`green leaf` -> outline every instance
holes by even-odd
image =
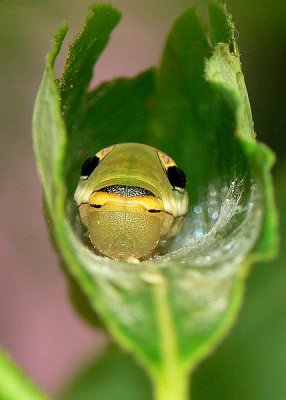
[[[224,178],[229,179],[245,175],[246,163],[238,141],[233,136],[235,123],[235,116],[232,109],[215,89],[209,83],[205,78],[204,73],[206,59],[210,59],[213,50],[210,45],[203,27],[194,9],[190,8],[176,22],[169,36],[158,73],[156,98],[152,123],[153,135],[159,148],[166,145],[166,151],[175,154],[175,159],[180,160],[187,173],[189,185],[189,195],[192,202],[197,202],[201,187],[205,188],[210,184]],[[176,135],[180,135],[180,140],[176,140]],[[207,175],[205,170],[213,172]],[[223,181],[220,186],[224,185]]]
[[[224,43],[229,45],[230,52],[234,52],[235,46],[235,27],[232,21],[232,17],[228,13],[226,9],[226,5],[220,4],[214,1],[210,1],[209,4],[210,29],[210,37],[213,47],[219,43]]]
[[[286,392],[286,343],[284,339],[286,330],[285,306],[286,256],[286,210],[285,206],[286,190],[286,166],[284,162],[283,167],[277,171],[274,177],[279,215],[281,240],[279,253],[277,258],[270,263],[262,263],[255,268],[248,280],[244,304],[235,327],[222,346],[207,360],[200,366],[194,375],[192,384],[194,399],[205,400],[239,400],[243,399],[260,400],[276,399],[283,400]]]
[[[60,396],[60,400],[100,400],[104,399],[113,400],[124,400],[128,399],[137,400],[145,400],[151,398],[151,387],[147,377],[139,367],[128,354],[124,353],[112,344],[99,357],[80,373],[64,391]]]
[[[102,4],[96,4],[91,6],[85,23],[76,39],[70,47],[64,71],[59,83],[61,98],[61,104],[66,125],[69,135],[77,122],[78,116],[80,112],[80,107],[85,97],[87,88],[92,77],[93,71],[93,66],[104,49],[109,39],[110,33],[119,20],[120,16],[119,12],[110,8],[110,6]]]
[[[250,167],[252,171],[252,176],[260,182],[263,195],[263,205],[264,211],[261,230],[260,237],[255,246],[255,250],[252,255],[252,261],[274,257],[277,247],[277,220],[273,196],[273,190],[270,171],[274,161],[274,155],[267,147],[260,143],[254,141],[255,135],[250,104],[241,67],[238,48],[234,39],[234,26],[230,16],[223,5],[211,2],[209,7],[213,37],[217,37],[218,42],[215,48],[214,53],[206,66],[206,77],[211,83],[221,94],[236,114],[236,126],[235,133],[239,138],[244,152],[247,156]],[[226,20],[232,33],[220,32],[221,22],[222,17]],[[230,38],[229,45],[234,51],[230,52],[228,46],[221,42],[224,36]]]
[[[42,392],[37,388],[35,384],[31,382],[27,376],[21,371],[19,367],[14,364],[8,355],[1,351],[0,354],[0,396],[1,400],[14,400],[18,399],[25,400],[48,400],[48,396]]]
[[[136,356],[145,367],[153,382],[156,399],[186,400],[188,393],[188,374],[195,366],[226,334],[236,317],[242,298],[244,278],[251,262],[274,254],[276,239],[276,221],[269,170],[274,157],[266,147],[256,143],[249,103],[241,69],[231,18],[223,6],[211,2],[210,7],[211,43],[194,8],[189,9],[176,21],[167,41],[161,64],[157,70],[150,70],[132,79],[120,79],[102,85],[90,94],[87,89],[92,63],[97,59],[118,19],[118,13],[108,6],[94,6],[81,32],[72,46],[63,76],[57,83],[53,70],[54,59],[59,50],[66,28],[62,28],[56,37],[55,46],[47,60],[47,65],[35,105],[33,128],[36,157],[43,187],[47,216],[54,242],[67,269],[117,341]],[[182,232],[167,248],[164,256],[135,265],[131,263],[111,260],[95,255],[86,240],[73,199],[81,162],[107,144],[118,143],[122,141],[141,141],[161,148],[172,155],[187,172],[191,207]]]
[[[60,51],[61,45],[67,31],[67,27],[65,24],[59,31],[55,37],[54,48],[47,57],[47,63],[42,82],[38,94],[35,106],[35,110],[40,112],[34,112],[33,126],[38,128],[34,138],[34,148],[39,172],[43,184],[44,198],[48,210],[63,210],[64,204],[63,195],[66,187],[62,186],[63,174],[62,167],[65,159],[66,143],[66,130],[60,108],[60,103],[58,89],[55,80],[53,69],[55,58]],[[50,99],[48,108],[45,104],[46,99]],[[52,219],[56,218],[55,214],[49,213]],[[51,170],[51,174],[46,173]],[[60,188],[60,193],[57,189]]]

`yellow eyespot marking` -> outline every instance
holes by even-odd
[[[96,155],[99,159],[100,161],[111,151],[114,146],[110,146],[108,147],[107,147],[103,149],[96,153]]]
[[[86,160],[83,164],[81,171],[81,176],[74,197],[79,210],[81,221],[86,228],[91,242],[96,252],[113,259],[119,259],[133,261],[151,258],[161,244],[178,233],[188,209],[188,198],[185,190],[186,178],[183,172],[168,155],[156,149],[146,145],[135,143],[113,145],[105,148]]]
[[[158,155],[164,169],[165,170],[169,169],[167,167],[176,166],[176,164],[173,159],[166,154],[158,150]]]

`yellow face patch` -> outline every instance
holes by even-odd
[[[97,252],[112,259],[121,259],[125,260],[136,259],[140,260],[152,257],[159,245],[164,241],[177,234],[188,209],[188,198],[185,190],[186,180],[183,171],[179,169],[171,158],[162,152],[152,147],[136,143],[127,143],[110,146],[98,152],[95,156],[88,159],[83,163],[80,180],[75,193],[75,200],[79,209],[81,221],[86,226],[90,240]]]

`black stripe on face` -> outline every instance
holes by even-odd
[[[146,196],[150,196],[155,197],[155,195],[150,191],[146,189],[139,187],[135,186],[117,185],[112,185],[106,187],[99,190],[99,192],[103,192],[115,194],[119,195],[123,197],[135,197],[142,196],[142,197]]]

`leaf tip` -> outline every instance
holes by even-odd
[[[235,48],[235,27],[233,23],[231,14],[227,11],[227,7],[225,3],[222,3],[215,0],[210,0],[208,4],[208,9],[210,21],[210,32],[211,40],[214,46],[220,43],[224,43],[228,44],[231,52],[234,52]]]
[[[69,28],[68,24],[65,21],[60,27],[56,33],[53,40],[53,44],[52,48],[48,54],[46,58],[46,63],[52,67],[53,67],[57,56],[59,53],[64,40]]]
[[[94,14],[99,13],[100,13],[104,14],[110,18],[112,17],[113,18],[115,23],[118,23],[121,18],[121,12],[109,4],[99,3],[94,3],[89,6],[89,13],[87,17],[87,19],[94,16]]]

